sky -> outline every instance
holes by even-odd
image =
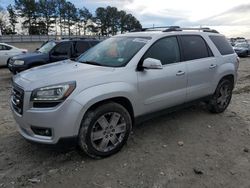
[[[116,6],[120,10],[124,10],[134,15],[141,23],[143,27],[160,26],[177,25],[183,27],[198,27],[200,26],[214,28],[228,37],[244,36],[242,37],[250,38],[250,0],[208,0],[204,1],[200,0],[68,0],[80,8],[84,6],[90,10],[93,14],[97,7]],[[0,0],[0,6],[6,7],[10,3],[14,0]]]

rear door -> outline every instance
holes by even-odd
[[[142,106],[141,113],[147,113],[159,110],[181,104],[185,102],[186,98],[187,71],[185,63],[181,62],[179,46],[178,42],[177,37],[174,36],[161,39],[154,43],[144,55],[142,61],[147,58],[152,58],[160,60],[163,66],[163,69],[144,69],[144,71],[138,71],[138,86],[140,96],[140,100],[142,100]]]
[[[211,50],[203,38],[199,35],[182,35],[178,37],[180,37],[183,60],[187,66],[188,75],[187,80],[187,101],[195,100],[196,99],[207,96],[213,93],[213,88],[212,81],[216,73],[217,66],[217,61],[213,54]]]

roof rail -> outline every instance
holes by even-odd
[[[174,26],[172,26],[163,31],[164,32],[179,31],[185,31],[183,30],[188,31],[197,31],[208,32],[215,33],[219,33],[217,30],[211,29],[207,27],[203,27],[202,29],[202,27],[198,28],[182,28]]]
[[[68,38],[62,38],[62,40],[97,40],[97,38],[95,37],[72,37]]]
[[[168,28],[180,28],[180,26],[161,26],[157,27],[147,27],[145,28],[132,30],[131,32],[135,32],[146,31],[165,31],[167,27]]]
[[[153,31],[161,31],[165,32],[178,31],[185,31],[183,30],[190,31],[200,31],[204,32],[219,33],[219,32],[213,29],[211,29],[207,27],[193,28],[182,28],[179,26],[161,26],[159,27],[151,27],[139,29],[132,30],[131,32],[136,32]]]

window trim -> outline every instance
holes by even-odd
[[[156,40],[157,41],[153,41],[155,42],[149,46],[151,47],[148,48],[140,59],[137,65],[137,69],[135,70],[140,71],[144,70],[143,65],[142,67],[143,62],[145,59],[144,60],[145,55],[151,48],[154,44],[163,39],[174,37],[176,38],[179,50],[180,57],[180,61],[178,62],[166,64],[162,64],[163,68],[166,65],[170,65],[180,63],[182,62],[182,53],[180,44],[180,40],[178,39],[178,35],[168,35],[170,36],[165,36]]]
[[[179,38],[182,57],[182,62],[191,61],[193,61],[201,59],[210,58],[215,57],[213,52],[207,43],[203,36],[196,34],[180,34],[182,35],[177,35],[178,39]],[[183,36],[197,36],[201,38],[204,42],[206,46],[207,52],[209,56],[208,57],[198,58],[190,60],[185,60],[184,53],[184,48],[182,43],[182,39],[181,37]]]

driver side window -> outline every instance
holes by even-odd
[[[71,43],[63,43],[61,44],[60,44],[57,46],[55,48],[52,54],[52,55],[57,56],[66,56],[70,57],[71,45]]]
[[[161,61],[162,65],[169,64],[173,63],[180,62],[180,54],[178,42],[176,37],[168,37],[159,40],[151,46],[144,56],[144,59],[151,58],[153,58]]]

